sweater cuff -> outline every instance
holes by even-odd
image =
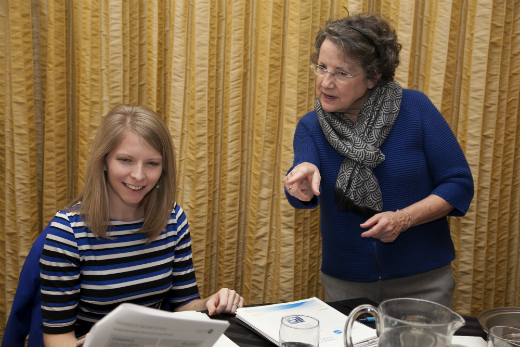
[[[442,198],[452,205],[455,208],[447,216],[458,216],[456,217],[464,216],[469,208],[472,198],[473,194],[464,187],[458,184],[449,183],[439,186],[431,193]]]
[[[309,201],[302,201],[290,195],[284,187],[284,189],[285,193],[288,201],[291,205],[292,206],[299,209],[313,209],[319,206],[319,196],[315,196]]]

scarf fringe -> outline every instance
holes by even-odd
[[[357,205],[340,190],[335,188],[334,196],[334,200],[338,205],[338,210],[346,212],[352,212],[356,215],[363,217],[367,219],[382,211],[378,211],[366,206],[361,206]]]

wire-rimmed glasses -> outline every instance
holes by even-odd
[[[361,72],[354,75],[349,74],[348,72],[342,71],[332,72],[334,71],[328,71],[325,67],[321,65],[311,64],[310,66],[314,73],[318,76],[324,76],[328,73],[329,73],[338,81],[342,82],[346,82],[351,78],[361,74]]]

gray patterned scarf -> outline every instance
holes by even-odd
[[[402,94],[402,87],[396,82],[390,82],[373,88],[367,100],[362,107],[355,123],[341,113],[329,113],[323,110],[320,102],[316,98],[316,110],[319,122],[326,138],[330,144],[339,154],[345,158],[340,168],[337,178],[334,195],[334,200],[342,211],[351,211],[357,215],[368,218],[382,211],[383,205],[381,192],[377,179],[371,171],[386,159],[379,148],[385,140],[395,122],[400,109]]]

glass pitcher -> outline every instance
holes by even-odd
[[[354,322],[360,314],[367,313],[375,317],[377,333],[379,337],[378,347],[450,347],[453,334],[459,328],[465,324],[465,320],[458,314],[443,305],[424,300],[407,298],[400,298],[383,301],[377,308],[371,305],[361,305],[354,309],[348,317],[345,327],[344,339],[347,347],[353,347],[351,332]]]

